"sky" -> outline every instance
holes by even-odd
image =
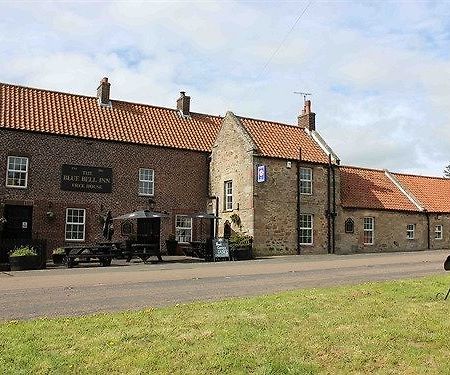
[[[440,176],[450,159],[450,2],[404,1],[199,1],[42,2],[0,1],[2,16],[0,22],[0,81],[10,83],[94,96],[100,79],[106,75],[111,83],[111,98],[174,108],[180,91],[186,91],[191,98],[191,110],[195,112],[223,115],[229,110],[238,115],[295,124],[304,99],[293,91],[311,92],[312,109],[316,114],[316,129],[339,156],[342,164],[384,169],[399,172]]]

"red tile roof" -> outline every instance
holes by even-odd
[[[422,205],[427,211],[436,213],[440,212],[445,213],[450,213],[450,179],[422,176],[393,173],[403,186],[419,200]]]
[[[278,157],[295,160],[299,158],[299,148],[301,148],[301,159],[307,161],[324,163],[328,163],[328,157],[318,145],[305,131],[304,129],[297,126],[281,124],[279,123],[259,120],[248,118],[240,118],[242,123],[249,133],[258,147],[259,151],[266,156]]]
[[[118,141],[210,152],[222,122],[222,117],[196,113],[191,113],[190,117],[181,117],[178,110],[115,100],[111,100],[112,107],[100,107],[96,97],[77,95],[0,83],[0,128],[23,130],[112,141]],[[256,144],[261,154],[265,156],[294,159],[298,159],[298,146],[302,147],[302,160],[326,163],[328,158],[315,142],[301,128],[268,121],[239,117]]]
[[[348,208],[360,208],[389,210],[418,211],[418,209],[397,187],[386,175],[384,171],[371,169],[352,167],[344,166],[346,167],[340,167],[341,199],[342,206]]]

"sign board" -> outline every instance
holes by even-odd
[[[61,190],[100,193],[110,193],[112,190],[112,168],[105,168],[85,166],[70,165],[62,164],[61,181]]]
[[[258,183],[267,181],[267,169],[266,165],[258,165],[257,168],[257,181]]]
[[[213,246],[213,258],[230,258],[229,247],[228,239],[222,238],[216,238],[212,240]]]

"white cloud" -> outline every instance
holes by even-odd
[[[0,26],[0,80],[64,91],[93,95],[101,77],[109,76],[114,98],[173,107],[180,90],[186,90],[192,97],[193,110],[220,114],[230,109],[241,115],[295,123],[301,100],[293,91],[312,91],[318,129],[346,163],[437,175],[449,161],[450,133],[450,53],[447,48],[450,38],[450,5],[446,3],[314,2],[265,71],[266,61],[279,44],[306,3],[280,2],[243,3],[239,2],[129,2],[104,3],[38,3],[2,3],[3,20]]]

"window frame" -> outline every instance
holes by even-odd
[[[66,208],[65,229],[65,241],[70,242],[84,242],[86,239],[86,209],[82,208],[79,208],[70,207]],[[68,238],[67,234],[69,233],[73,233],[75,231],[68,231],[67,226],[70,225],[76,225],[81,226],[82,224],[83,230],[83,234],[82,239],[78,239]],[[74,222],[68,222],[69,214],[69,210],[72,210],[83,211],[83,221],[82,223]]]
[[[141,196],[154,196],[155,194],[155,173],[154,169],[148,168],[139,168],[138,175],[138,195]],[[150,183],[151,188],[151,192],[149,193],[141,192],[141,183]],[[143,172],[144,171],[151,171],[152,179],[147,180],[145,179],[141,179],[141,172]]]
[[[414,240],[415,238],[415,232],[416,224],[407,224],[406,229],[406,238],[409,240]],[[410,235],[412,232],[412,236]],[[411,227],[413,228],[410,228]]]
[[[300,176],[299,177],[300,184],[299,189],[300,194],[303,195],[312,195],[313,193],[313,169],[308,167],[300,167],[299,172]],[[309,179],[302,178],[302,171],[309,171]],[[303,192],[302,189],[305,185],[304,186],[305,182],[309,188],[309,192]]]
[[[308,214],[304,213],[299,215],[299,232],[300,230],[299,237],[299,244],[302,246],[313,246],[314,244],[314,215],[312,214]],[[306,221],[302,220],[301,216],[308,217],[309,217],[311,225],[310,227],[306,226],[302,226],[302,224]],[[304,242],[303,243],[302,238],[308,238],[309,236],[307,235],[302,235],[302,231],[310,231],[310,238],[310,242]],[[306,220],[307,223],[309,221],[307,220]]]
[[[29,158],[25,156],[9,155],[7,157],[6,173],[6,177],[5,186],[8,188],[27,189],[28,185],[29,160]],[[8,184],[8,180],[9,178],[8,176],[10,172],[15,173],[25,173],[25,184],[24,186],[16,185],[12,185]],[[25,171],[19,170],[10,170],[9,166],[11,157],[12,158],[24,159],[26,160],[25,167],[26,167]]]
[[[370,216],[371,217],[364,217],[363,220],[363,244],[369,246],[374,245],[374,240],[375,222],[375,218]],[[366,242],[366,234],[370,232],[370,242]],[[369,222],[370,224],[370,228],[368,227]]]
[[[179,214],[175,215],[175,237],[179,244],[180,243],[188,243],[192,241],[193,233],[193,218],[183,214]],[[178,229],[182,230],[186,230],[186,229],[190,230],[190,237],[189,241],[180,241],[177,232]],[[184,217],[190,220],[190,227],[185,227],[177,226],[177,219],[180,217]]]
[[[443,238],[443,225],[441,224],[437,224],[439,225],[435,225],[435,229],[434,233],[435,235],[434,239],[437,240],[442,240]],[[439,233],[439,237],[435,236]],[[438,231],[438,227],[440,228]]]
[[[225,181],[224,182],[224,211],[233,211],[233,180],[227,180]],[[231,188],[231,193],[228,193],[228,183]],[[230,197],[230,201],[229,199]]]

